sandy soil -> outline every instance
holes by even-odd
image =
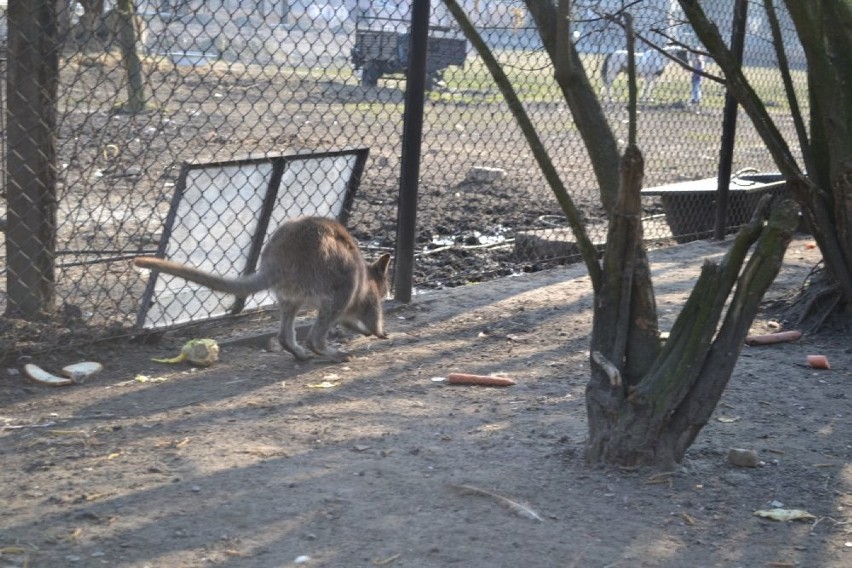
[[[205,331],[223,342],[221,361],[207,370],[153,363],[150,357],[174,355],[187,337],[174,335],[155,345],[105,343],[87,353],[57,354],[37,362],[51,369],[88,357],[104,362],[105,370],[84,384],[54,390],[25,382],[17,367],[0,373],[0,452],[3,456],[0,490],[0,567],[114,566],[119,567],[440,566],[653,567],[839,567],[852,565],[852,433],[848,393],[852,374],[850,330],[836,330],[784,345],[745,348],[725,397],[681,467],[669,475],[586,466],[582,457],[586,426],[584,402],[592,298],[588,279],[578,265],[426,294],[387,315],[390,340],[346,340],[356,358],[348,364],[296,364],[290,356],[227,340],[274,323],[251,322]],[[664,324],[671,323],[696,277],[702,259],[720,257],[725,246],[709,241],[652,251],[658,301]],[[800,239],[791,244],[784,269],[768,299],[793,295],[820,257]],[[509,388],[456,387],[432,380],[453,371],[508,374],[518,382]],[[775,506],[807,510],[813,519],[778,523],[756,517],[753,512]],[[756,449],[761,463],[756,468],[736,468],[726,462],[729,448]],[[833,369],[818,371],[804,365],[807,353],[827,354]],[[770,330],[769,312],[754,323],[755,331]],[[506,499],[530,508],[519,513]]]

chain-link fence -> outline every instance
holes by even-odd
[[[47,125],[55,145],[55,197],[41,205],[49,230],[55,224],[55,242],[44,241],[41,226],[23,226],[11,200],[0,204],[9,223],[3,238],[2,310],[17,316],[14,283],[33,282],[33,274],[21,274],[20,252],[48,248],[50,265],[34,277],[48,280],[46,298],[57,310],[40,318],[3,318],[0,354],[129,332],[137,322],[148,277],[130,265],[134,255],[163,253],[165,239],[187,250],[186,259],[227,273],[247,242],[232,236],[250,231],[271,182],[293,202],[280,219],[314,212],[310,202],[337,199],[330,181],[352,173],[333,160],[307,162],[307,184],[296,176],[270,182],[273,158],[300,153],[366,148],[370,151],[355,179],[347,224],[368,257],[395,250],[411,1],[254,0],[58,1],[50,28],[59,56],[55,125]],[[567,225],[520,131],[478,55],[472,51],[439,0],[432,0],[413,281],[418,289],[457,285],[578,259]],[[710,234],[725,95],[723,86],[703,77],[695,91],[694,57],[679,51],[669,60],[640,41],[640,105],[639,142],[646,156],[646,238],[656,242],[682,241]],[[468,2],[462,4],[508,74],[596,241],[605,239],[605,217],[587,152],[552,76],[552,69],[523,2]],[[622,141],[627,136],[626,81],[621,69],[624,30],[601,15],[617,11],[622,1],[575,2],[571,33],[594,85],[601,90],[611,127]],[[782,125],[793,130],[761,2],[750,5],[744,60],[749,76]],[[670,38],[697,49],[697,42],[668,0],[630,2],[638,34],[662,45]],[[736,182],[749,188],[772,181],[772,160],[748,120],[738,121],[733,171],[751,168],[762,175]],[[198,183],[194,207],[174,208],[175,195],[185,190],[186,163],[222,165],[207,183]],[[723,33],[730,36],[734,0],[705,3]],[[10,124],[1,123],[6,146],[20,143],[15,112],[25,103],[9,93]],[[20,179],[27,160],[13,147],[2,173]],[[183,225],[183,244],[165,230],[176,216]],[[786,50],[793,65],[803,66],[802,53],[791,40]],[[10,89],[19,89],[22,73],[10,59]],[[731,198],[730,207],[747,212],[752,198]],[[687,188],[649,189],[692,180],[705,180]],[[0,14],[3,40],[17,32]],[[702,60],[704,72],[718,74],[713,61]],[[18,11],[51,2],[16,3]],[[796,69],[793,78],[804,89],[804,71]],[[790,25],[781,20],[787,40],[794,38]],[[741,222],[744,214],[731,212],[731,223]],[[18,195],[30,190],[3,186]],[[252,171],[233,165],[252,162]]]

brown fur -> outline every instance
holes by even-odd
[[[391,255],[385,254],[372,264],[365,262],[354,239],[340,222],[327,218],[307,217],[287,222],[273,234],[261,254],[259,271],[249,276],[231,279],[217,276],[184,265],[153,257],[138,257],[133,261],[136,266],[153,269],[199,283],[212,289],[242,297],[266,289],[272,289],[277,297],[281,314],[281,326],[278,339],[282,346],[301,361],[311,356],[296,340],[293,319],[302,308],[317,308],[317,318],[308,335],[306,345],[309,350],[337,361],[349,360],[349,353],[327,345],[326,340],[330,328],[338,321],[349,329],[364,334],[384,338],[382,301],[388,292],[387,273]]]

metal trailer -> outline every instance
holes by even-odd
[[[396,31],[405,20],[369,17],[360,19],[356,22],[355,43],[351,53],[351,62],[356,70],[361,70],[361,85],[368,87],[376,87],[379,78],[387,74],[403,73],[407,70],[410,32]],[[427,51],[426,76],[426,89],[431,90],[443,80],[444,69],[452,65],[463,67],[467,54],[467,43],[458,30],[443,26],[430,26]]]

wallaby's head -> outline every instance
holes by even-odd
[[[345,315],[340,321],[343,325],[353,331],[366,335],[373,335],[383,339],[387,338],[383,328],[383,301],[388,292],[388,269],[391,258],[389,254],[385,254],[367,267],[367,287],[363,296],[351,312]]]

